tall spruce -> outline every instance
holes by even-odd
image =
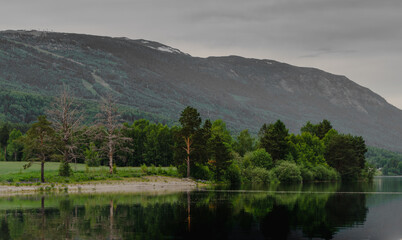
[[[272,157],[274,161],[285,159],[285,156],[288,154],[289,150],[288,140],[289,132],[285,125],[282,121],[278,120],[273,124],[269,124],[271,125],[264,124],[259,132],[260,142],[260,147],[265,149]]]

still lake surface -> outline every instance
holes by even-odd
[[[384,239],[402,239],[402,177],[376,177],[373,183],[356,183],[352,184],[330,183],[243,188],[243,190],[214,189],[189,192],[157,194],[146,193],[138,194],[54,194],[27,196],[0,197],[0,240],[5,239],[208,239]]]

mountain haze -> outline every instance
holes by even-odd
[[[386,102],[383,98],[370,90],[355,83],[344,76],[335,75],[317,69],[298,67],[271,60],[252,59],[235,56],[200,58],[191,56],[176,49],[153,41],[74,34],[32,31],[2,31],[0,37],[0,119],[17,122],[32,122],[37,114],[41,114],[56,93],[65,85],[84,103],[89,107],[88,116],[93,116],[97,100],[106,94],[113,94],[121,105],[124,112],[123,117],[128,121],[143,117],[169,124],[176,122],[185,106],[190,105],[198,109],[203,118],[224,119],[232,130],[237,131],[247,128],[256,134],[263,123],[269,123],[281,118],[292,132],[297,132],[306,121],[318,122],[325,118],[331,121],[334,127],[342,132],[363,136],[368,144],[392,150],[402,151],[402,128],[400,124],[402,117],[402,111]]]

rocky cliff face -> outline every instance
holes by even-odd
[[[331,121],[335,127],[341,131],[364,136],[368,144],[402,152],[402,129],[399,123],[402,118],[402,111],[387,103],[382,97],[342,76],[334,75],[317,69],[297,67],[271,60],[248,59],[236,56],[201,58],[193,57],[174,48],[153,41],[60,33],[49,33],[33,31],[0,31],[0,85],[3,90],[7,90],[12,97],[14,93],[41,96],[54,95],[63,84],[68,85],[77,97],[89,102],[97,100],[104,94],[111,93],[118,98],[120,103],[134,112],[125,119],[132,120],[146,113],[158,120],[173,122],[177,120],[182,109],[188,105],[196,107],[201,113],[203,118],[224,119],[233,130],[248,128],[253,132],[257,132],[261,125],[282,119],[292,131],[297,132],[306,121],[318,122],[325,118]],[[3,118],[15,121],[32,121],[28,118],[21,118],[17,110],[10,110],[11,105],[23,104],[16,100],[3,111]]]

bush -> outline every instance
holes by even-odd
[[[142,165],[141,166],[141,172],[146,175],[148,174],[148,169],[146,165],[144,164]]]
[[[241,182],[241,171],[238,165],[233,163],[232,163],[225,172],[224,177],[224,179],[230,183],[230,184],[235,185],[239,185]]]
[[[300,170],[303,182],[312,182],[314,179],[314,174],[311,170],[306,167],[301,167]]]
[[[361,179],[361,180],[366,181],[372,181],[373,178],[376,172],[376,167],[366,162],[365,164],[365,168],[361,170],[361,175],[360,173]]]
[[[314,175],[314,180],[319,181],[331,181],[339,179],[339,175],[337,171],[334,169],[330,167],[322,165],[318,165],[314,167],[313,166],[312,171]]]
[[[59,176],[68,177],[72,175],[72,170],[70,164],[67,162],[63,162],[65,161],[61,162],[59,169]]]
[[[149,170],[148,169],[148,174],[151,175],[157,175],[158,173],[156,168],[154,164],[151,164],[151,166]]]
[[[292,183],[301,182],[302,180],[300,168],[294,163],[289,162],[285,161],[281,161],[283,162],[279,162],[278,166],[274,168],[274,172],[279,180],[281,182],[288,183]]]
[[[89,148],[85,149],[84,153],[85,159],[85,163],[90,167],[96,167],[100,166],[101,158],[99,152],[97,152],[95,144],[92,142],[91,141]]]
[[[258,167],[251,167],[244,169],[244,170],[242,174],[243,178],[243,179],[246,183],[259,184],[268,184],[268,183],[276,181],[277,179],[274,173],[264,168]]]
[[[272,168],[273,166],[273,161],[271,155],[264,150],[266,149],[258,149],[253,152],[250,152],[245,155],[244,159],[244,163],[247,164],[249,163],[250,161],[252,166],[257,167],[268,169]],[[246,168],[249,166],[245,166]]]
[[[209,180],[213,178],[213,172],[210,170],[208,166],[196,163],[193,167],[192,167],[190,172],[192,177],[197,178],[195,179]]]
[[[178,175],[181,177],[186,177],[187,175],[187,166],[186,164],[182,164],[178,166],[177,169]]]
[[[174,177],[178,175],[177,171],[175,169],[172,165],[170,165],[166,172],[167,177],[168,176],[170,176]]]

